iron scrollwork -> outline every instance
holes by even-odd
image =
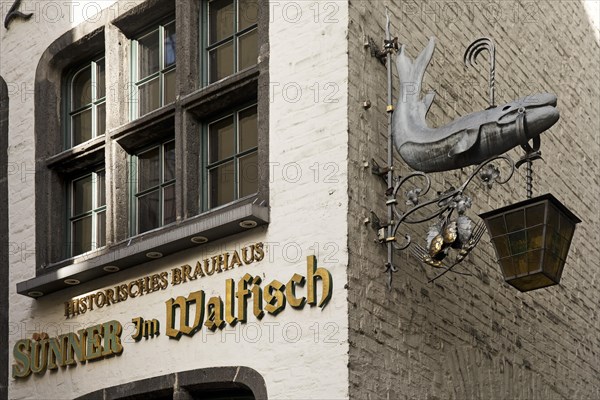
[[[483,222],[476,223],[466,214],[472,205],[472,198],[466,195],[467,190],[476,177],[490,189],[495,184],[503,185],[511,179],[516,169],[514,161],[506,155],[491,158],[477,166],[458,188],[451,187],[443,192],[438,192],[434,197],[428,196],[432,186],[430,176],[422,172],[414,172],[406,176],[396,178],[393,190],[387,202],[393,211],[394,219],[388,223],[392,228],[392,236],[386,237],[381,233],[377,241],[382,244],[390,243],[396,252],[409,249],[416,258],[434,268],[442,270],[431,281],[435,280],[449,272],[465,275],[470,274],[453,270],[477,246],[485,231]],[[413,243],[412,237],[406,232],[401,231],[402,226],[422,224],[430,221],[434,221],[429,228],[425,247],[418,243]],[[505,178],[501,177],[500,169],[497,164],[498,161],[507,163],[508,172]],[[378,223],[372,226],[381,232],[385,227],[373,213],[370,221],[378,220]],[[386,271],[389,275],[391,285],[391,273],[398,270],[391,262],[386,265]],[[422,185],[416,185],[420,181]]]

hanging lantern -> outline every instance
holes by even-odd
[[[523,292],[542,288],[559,283],[574,233],[576,224],[582,221],[552,195],[547,194],[480,215],[486,225],[506,282]]]

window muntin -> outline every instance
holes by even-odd
[[[136,175],[135,193],[134,197],[135,233],[139,234],[175,222],[176,218],[175,189],[175,141],[171,140],[138,153],[134,158]]]
[[[106,245],[106,218],[105,171],[101,169],[94,172],[84,175],[73,180],[70,185],[70,209],[69,218],[70,230],[71,256],[76,256],[102,247]]]
[[[257,106],[253,105],[247,108],[239,110],[234,113],[209,123],[207,129],[207,163],[206,174],[208,182],[207,186],[208,208],[214,208],[253,194],[258,191],[258,143]]]
[[[104,57],[85,65],[74,73],[69,81],[69,96],[68,100],[69,122],[68,146],[75,146],[94,138],[100,136],[104,135],[106,128],[106,97],[105,66]]]
[[[133,56],[134,66],[132,70],[136,95],[132,107],[132,114],[134,118],[141,117],[175,100],[176,87],[176,31],[175,20],[166,24],[160,25],[154,30],[132,41]]]
[[[254,0],[209,0],[208,5],[208,24],[206,46],[206,50],[208,62],[208,82],[212,83],[257,64],[258,52],[258,32],[257,28],[258,16],[258,3]]]

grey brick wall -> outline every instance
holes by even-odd
[[[349,285],[350,399],[468,399],[591,399],[600,397],[600,338],[598,272],[599,214],[600,96],[599,45],[581,1],[505,2],[464,2],[350,1],[349,33],[349,183],[349,228],[350,257]],[[461,62],[464,50],[473,39],[485,35],[497,40],[497,104],[532,93],[549,91],[558,94],[561,121],[542,137],[543,162],[536,162],[534,195],[551,192],[585,221],[578,226],[560,286],[522,294],[504,283],[487,235],[460,269],[473,273],[473,277],[449,275],[429,285],[435,271],[403,253],[396,256],[398,268],[391,293],[386,290],[383,269],[387,252],[373,241],[375,234],[363,221],[371,208],[384,218],[385,187],[362,163],[373,157],[382,165],[386,156],[386,70],[363,48],[367,36],[383,40],[386,4],[391,9],[393,32],[415,57],[426,44],[429,36],[437,36],[437,48],[423,84],[425,91],[432,87],[438,94],[428,117],[431,126],[440,126],[461,115],[487,107],[487,61],[483,55],[479,68],[466,69]],[[481,186],[470,192],[474,198],[473,212],[485,211],[526,198],[524,170],[507,185],[488,191]],[[434,189],[459,184],[471,169],[435,175]],[[424,227],[408,231],[417,240],[424,241]],[[401,160],[395,161],[400,175],[410,171]],[[361,107],[366,99],[374,104],[368,111]],[[515,150],[510,152],[514,159],[521,154]]]

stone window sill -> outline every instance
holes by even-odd
[[[17,283],[17,293],[36,298],[70,287],[65,281],[74,280],[84,283],[114,273],[105,271],[106,267],[116,267],[121,271],[152,260],[147,254],[153,252],[165,256],[200,245],[192,241],[193,238],[204,237],[210,242],[228,236],[249,230],[240,224],[244,221],[254,221],[258,227],[269,223],[269,212],[268,207],[260,203],[257,195],[242,199],[217,209],[211,210],[195,217],[154,230],[80,256],[68,259],[45,267],[43,273],[29,280]]]

